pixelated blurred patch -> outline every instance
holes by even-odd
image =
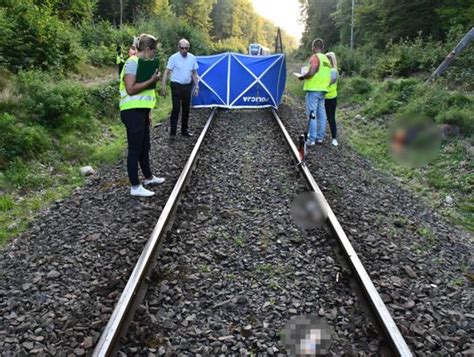
[[[302,192],[291,202],[291,214],[297,226],[302,229],[314,229],[323,225],[328,215],[328,205],[322,194],[314,192]]]
[[[331,329],[325,320],[315,315],[301,315],[294,317],[288,321],[281,332],[282,342],[290,356],[317,356],[327,354],[331,343]]]
[[[396,119],[389,131],[389,146],[392,157],[398,162],[406,166],[413,167],[419,167],[425,165],[434,159],[438,155],[441,144],[441,134],[440,130],[435,124],[433,120],[415,113],[410,115],[405,115]]]

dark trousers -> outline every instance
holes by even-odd
[[[182,109],[181,134],[185,134],[188,130],[188,126],[190,107],[192,87],[192,82],[185,85],[174,82],[171,82],[172,106],[172,111],[170,121],[170,135],[176,135],[178,119],[179,117],[180,109]]]
[[[336,138],[337,136],[337,127],[335,117],[336,110],[337,104],[337,97],[335,98],[329,99],[325,99],[325,108],[327,116],[327,119],[329,123],[332,136],[332,138]]]
[[[135,186],[140,184],[138,173],[138,162],[145,178],[150,178],[152,174],[150,167],[149,155],[150,145],[150,136],[149,115],[150,109],[142,109],[133,109],[125,110],[120,112],[122,122],[125,124],[127,131],[128,148],[127,169],[129,178],[131,185]]]

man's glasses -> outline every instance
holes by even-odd
[[[190,48],[188,47],[178,47],[182,50],[187,50]]]

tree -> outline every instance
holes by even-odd
[[[440,27],[443,32],[447,33],[450,28],[454,26],[461,26],[464,31],[468,31],[473,24],[474,14],[474,2],[471,0],[441,0],[440,6],[436,9],[436,13],[437,13],[440,19]]]
[[[328,47],[339,42],[339,31],[333,18],[332,14],[336,12],[336,2],[333,0],[300,0],[300,2],[306,24],[302,39],[302,44],[308,51],[314,38],[322,38],[327,48]]]
[[[62,20],[68,20],[76,23],[84,21],[89,21],[91,20],[96,9],[97,1],[98,0],[34,0],[35,4],[44,8],[47,8],[51,13],[55,15]]]
[[[171,6],[174,12],[178,17],[182,17],[191,25],[199,29],[209,33],[211,26],[211,20],[210,16],[215,0],[171,0]]]

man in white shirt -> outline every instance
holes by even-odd
[[[171,73],[170,81],[172,98],[172,111],[170,121],[170,139],[174,140],[176,136],[177,126],[180,110],[180,106],[182,109],[181,134],[186,137],[193,136],[188,130],[189,113],[191,100],[191,95],[194,81],[194,95],[198,95],[199,85],[199,78],[197,74],[198,65],[195,56],[188,52],[190,46],[189,41],[185,39],[181,39],[178,43],[178,52],[170,56],[162,80],[161,96],[166,96],[166,83],[168,75]]]

